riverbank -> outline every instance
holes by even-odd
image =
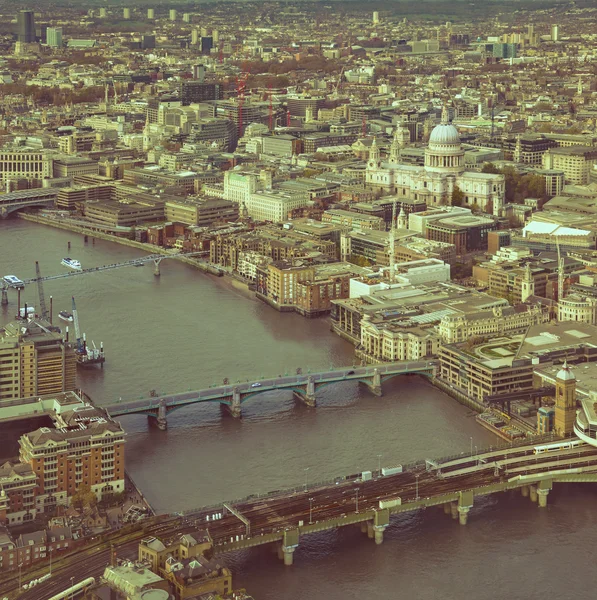
[[[74,223],[66,220],[27,213],[17,213],[18,218],[28,221],[68,231],[93,238],[111,242],[122,245],[142,250],[152,254],[160,253],[165,254],[173,254],[172,259],[177,260],[204,272],[213,275],[220,276],[224,275],[222,271],[198,259],[186,256],[177,256],[163,248],[150,244],[94,230]]]

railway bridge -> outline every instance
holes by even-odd
[[[286,565],[292,565],[294,553],[302,537],[309,534],[351,525],[359,526],[376,544],[381,544],[392,516],[421,509],[436,507],[463,525],[467,524],[470,511],[482,497],[501,492],[516,491],[542,508],[546,507],[549,493],[555,484],[597,482],[597,449],[575,438],[564,440],[485,450],[477,453],[415,463],[404,467],[382,468],[318,484],[254,496],[212,507],[184,513],[183,517],[196,526],[207,528],[213,540],[216,555],[266,544],[274,544]]]
[[[190,404],[212,402],[219,403],[227,408],[231,415],[238,418],[242,417],[242,404],[253,397],[276,390],[291,390],[296,398],[311,407],[315,407],[317,391],[329,385],[346,381],[353,381],[366,385],[374,395],[382,395],[382,383],[397,376],[412,374],[434,377],[437,364],[435,361],[385,363],[379,366],[347,367],[319,372],[291,375],[286,374],[273,378],[257,380],[233,385],[225,385],[199,390],[163,395],[159,394],[135,400],[122,400],[102,406],[113,417],[135,414],[144,414],[156,421],[159,428],[167,429],[167,414]]]
[[[269,544],[286,566],[292,564],[295,552],[304,538],[310,534],[348,526],[357,527],[378,545],[384,542],[384,533],[396,515],[433,507],[463,525],[467,525],[471,512],[483,497],[501,492],[514,493],[544,509],[547,505],[550,491],[557,485],[597,482],[597,449],[576,438],[561,440],[542,438],[534,442],[489,449],[450,457],[430,459],[401,467],[397,465],[387,468],[378,463],[377,469],[308,485],[261,494],[183,512],[156,517],[91,540],[88,545],[53,563],[53,579],[19,595],[20,600],[47,600],[59,590],[67,588],[72,577],[80,576],[81,556],[85,556],[86,576],[99,577],[114,555],[130,559],[137,558],[139,544],[149,544],[157,537],[165,541],[177,534],[207,530],[213,542],[216,555]],[[14,595],[17,579],[14,575],[0,581],[0,595]],[[35,565],[23,578],[29,580],[47,573],[48,563]]]

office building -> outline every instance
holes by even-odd
[[[208,54],[210,53],[212,48],[213,48],[213,38],[211,37],[203,37],[202,35],[200,42],[200,50],[202,54]]]
[[[21,10],[17,16],[17,40],[22,43],[31,43],[35,42],[34,10]]]
[[[218,84],[200,82],[200,80],[193,81],[191,80],[187,80],[180,83],[180,96],[183,106],[186,106],[192,103],[198,103],[213,100],[218,100],[223,98],[223,88]]]
[[[169,12],[169,17],[170,21],[176,21],[177,19],[177,11],[174,9],[170,9]]]
[[[154,19],[155,17],[155,9],[151,8],[147,9],[147,18],[150,19]]]
[[[58,393],[75,388],[76,366],[76,357],[74,351],[65,340],[61,333],[52,331],[34,321],[20,321],[7,324],[2,331],[2,340],[0,344],[0,362],[3,366],[0,370],[0,400],[32,397],[40,395]]]
[[[100,18],[106,18],[107,16],[107,9],[105,8],[100,8],[99,10],[99,14]]]
[[[189,13],[183,13],[183,17],[182,18],[183,22],[188,23],[190,23],[191,19],[191,14]]]
[[[559,26],[557,25],[552,25],[551,30],[551,40],[555,42],[559,41],[560,36],[559,35]]]
[[[123,18],[126,20],[130,20],[131,16],[131,12],[130,8],[124,8],[123,11]]]
[[[378,11],[374,11],[372,17],[372,22],[375,26],[375,24],[379,24],[380,20],[379,17],[379,13]]]
[[[48,46],[57,48],[62,47],[63,43],[62,36],[63,32],[61,27],[52,28],[48,27],[46,31],[46,40]]]
[[[141,48],[144,49],[154,49],[156,46],[156,36],[153,34],[144,34],[141,38]]]

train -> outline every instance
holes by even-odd
[[[62,591],[47,600],[64,600],[72,598],[76,594],[80,592],[85,590],[92,585],[94,585],[96,581],[94,577],[88,577],[80,582]]]
[[[533,451],[534,455],[541,454],[548,452],[552,452],[571,449],[586,444],[581,440],[569,440],[571,441],[557,442],[543,445],[535,446]]]

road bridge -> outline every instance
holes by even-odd
[[[238,418],[242,416],[242,404],[253,397],[268,392],[279,390],[291,390],[295,397],[310,407],[316,407],[316,394],[318,390],[329,385],[346,381],[352,381],[365,384],[374,395],[381,395],[383,382],[398,376],[413,374],[434,377],[437,361],[385,363],[379,366],[351,367],[304,374],[288,375],[228,385],[212,387],[207,389],[162,395],[158,394],[136,400],[122,400],[102,406],[113,417],[135,414],[144,414],[157,422],[158,428],[167,429],[167,414],[190,404],[213,402],[219,403],[227,408],[231,415]]]
[[[385,476],[380,464],[377,470],[339,477],[330,481],[262,494],[149,520],[106,535],[62,559],[55,558],[52,579],[19,596],[23,600],[47,600],[60,586],[67,587],[71,576],[79,575],[81,557],[85,557],[86,576],[99,576],[110,559],[110,543],[119,557],[134,558],[136,546],[143,537],[156,536],[165,540],[175,534],[207,529],[213,541],[215,555],[270,544],[287,566],[293,564],[293,555],[304,537],[310,534],[347,526],[357,526],[378,544],[383,544],[385,531],[395,515],[435,507],[464,526],[468,523],[470,511],[481,497],[501,492],[517,491],[541,508],[546,507],[549,493],[556,484],[597,482],[597,448],[583,443],[574,446],[569,439],[560,441],[547,438],[531,444],[527,443],[444,458],[422,461],[405,466],[401,472]],[[14,594],[15,575],[1,578],[0,595]],[[38,565],[22,576],[24,581],[47,573],[47,565]]]

